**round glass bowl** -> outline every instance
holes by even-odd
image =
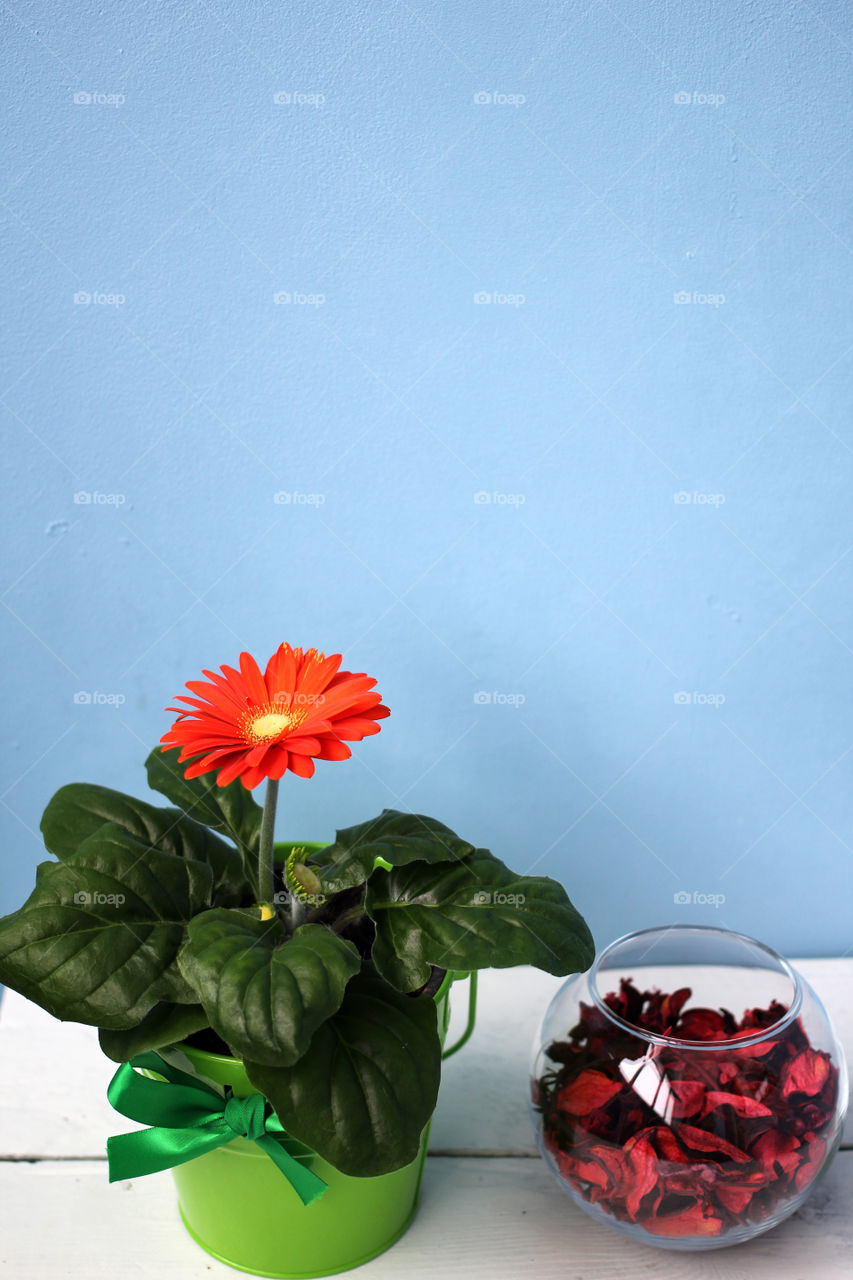
[[[847,1101],[847,1078],[843,1052],[820,1002],[806,982],[774,951],[753,939],[723,929],[682,925],[635,932],[610,944],[587,973],[569,978],[548,1007],[534,1047],[530,1084],[531,1117],[542,1154],[562,1187],[585,1212],[638,1241],[677,1250],[708,1249],[743,1242],[781,1222],[800,1206],[838,1149]]]

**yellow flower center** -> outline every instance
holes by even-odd
[[[267,708],[257,708],[245,715],[242,727],[248,741],[257,744],[273,741],[298,726],[305,717],[305,711],[283,711],[279,709],[274,711]]]

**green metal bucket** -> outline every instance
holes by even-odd
[[[418,1157],[407,1167],[379,1177],[357,1178],[342,1174],[309,1148],[291,1138],[286,1145],[290,1154],[305,1163],[329,1185],[326,1193],[306,1207],[272,1161],[254,1143],[242,1138],[173,1169],[181,1216],[189,1233],[204,1250],[224,1263],[255,1275],[289,1280],[330,1275],[360,1265],[387,1249],[405,1232],[416,1212],[427,1150],[429,1124],[422,1135]],[[182,1051],[201,1075],[217,1084],[231,1086],[236,1096],[255,1094],[239,1060],[182,1046]],[[442,1044],[449,1025],[449,992],[453,981],[470,976],[468,1024],[462,1038],[442,1055],[447,1058],[467,1040],[473,1029],[476,1000],[476,976],[448,972],[435,996]]]

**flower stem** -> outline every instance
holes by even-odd
[[[349,925],[363,916],[365,911],[363,901],[344,912],[335,922],[332,926],[333,932],[339,934]]]
[[[258,884],[260,901],[272,904],[275,890],[274,871],[274,833],[278,788],[278,780],[269,778],[267,782],[260,834],[260,843],[258,859]]]

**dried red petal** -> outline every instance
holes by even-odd
[[[641,1203],[646,1196],[655,1189],[658,1179],[658,1164],[657,1157],[648,1135],[644,1133],[626,1143],[625,1150],[633,1176],[632,1183],[626,1199],[626,1208],[631,1218],[636,1221],[638,1216]],[[661,1193],[658,1189],[658,1199]]]
[[[682,1119],[696,1114],[702,1109],[705,1098],[705,1087],[700,1081],[685,1079],[683,1080],[671,1080],[671,1086],[675,1099],[672,1115],[673,1119]]]
[[[711,1162],[705,1163],[694,1157],[695,1162],[669,1169],[663,1177],[665,1194],[678,1196],[684,1198],[704,1200],[716,1184],[720,1167]]]
[[[826,1142],[816,1137],[808,1146],[808,1158],[797,1171],[794,1181],[798,1192],[804,1190],[820,1170],[826,1151]]]
[[[659,1126],[650,1132],[650,1137],[659,1156],[665,1160],[678,1163],[684,1163],[689,1160],[670,1128],[663,1126]]]
[[[622,1082],[609,1079],[603,1072],[591,1069],[587,1069],[580,1074],[575,1081],[563,1088],[559,1094],[557,1106],[560,1111],[574,1116],[585,1116],[590,1112],[605,1105],[622,1090]]]
[[[626,1158],[621,1148],[609,1147],[598,1143],[591,1148],[590,1153],[603,1167],[606,1171],[608,1176],[608,1192],[615,1197],[620,1197],[626,1194],[632,1175]]]
[[[750,1153],[767,1169],[772,1171],[778,1168],[783,1174],[790,1176],[800,1163],[799,1149],[801,1145],[800,1140],[795,1136],[783,1134],[776,1130],[770,1130],[759,1136],[751,1146]]]
[[[688,986],[677,990],[673,993],[664,997],[661,1006],[661,1011],[664,1021],[672,1025],[676,1023],[682,1008],[692,993]]]
[[[767,1009],[755,1009],[745,1011],[740,1024],[741,1029],[750,1034],[760,1031],[772,1026],[783,1018],[787,1012],[786,1007],[774,999]]]
[[[652,1125],[637,1132],[625,1143],[624,1150],[627,1155],[641,1140],[650,1142],[656,1154],[662,1160],[672,1162],[683,1163],[687,1162],[688,1158],[673,1133],[671,1128],[665,1125]]]
[[[697,1236],[711,1236],[720,1235],[722,1228],[722,1219],[714,1214],[709,1208],[698,1202],[695,1205],[678,1213],[659,1216],[642,1224],[649,1233],[668,1237]]]
[[[715,1109],[722,1106],[731,1106],[739,1115],[751,1118],[760,1117],[772,1117],[774,1113],[770,1108],[750,1097],[729,1092],[717,1091],[709,1091],[706,1095],[702,1116],[706,1116]]]
[[[803,1093],[810,1097],[820,1093],[830,1077],[831,1068],[828,1054],[810,1049],[803,1049],[792,1059],[786,1062],[782,1070],[782,1098],[788,1098],[794,1093]]]
[[[777,1048],[779,1041],[775,1040],[765,1040],[754,1044],[736,1048],[731,1052],[738,1057],[763,1057],[771,1053]],[[736,1031],[731,1038],[736,1039],[741,1039],[759,1034],[760,1029],[753,1026]]]
[[[716,1190],[717,1197],[721,1204],[733,1214],[738,1216],[742,1215],[747,1208],[756,1191],[755,1187],[737,1185],[721,1186]]]
[[[682,1014],[677,1026],[677,1030],[673,1034],[681,1039],[699,1041],[712,1041],[727,1038],[723,1016],[719,1011],[697,1007],[688,1010]]]
[[[646,997],[636,989],[630,979],[624,977],[620,982],[620,988],[619,993],[610,993],[605,998],[605,1003],[617,1014],[630,1022],[635,1023]]]
[[[791,1131],[798,1136],[802,1136],[808,1139],[810,1134],[822,1128],[828,1119],[830,1108],[826,1106],[808,1102],[799,1107],[791,1125]]]
[[[611,1138],[614,1124],[613,1118],[606,1108],[595,1108],[582,1117],[583,1130],[578,1129],[578,1134],[606,1141]]]
[[[556,1157],[561,1173],[572,1181],[580,1180],[596,1184],[603,1188],[607,1187],[609,1181],[607,1173],[603,1167],[595,1160],[583,1160],[575,1157],[563,1151],[557,1151]]]
[[[681,1122],[677,1128],[678,1136],[690,1149],[711,1152],[717,1152],[739,1163],[749,1162],[750,1157],[736,1146],[715,1134]]]

